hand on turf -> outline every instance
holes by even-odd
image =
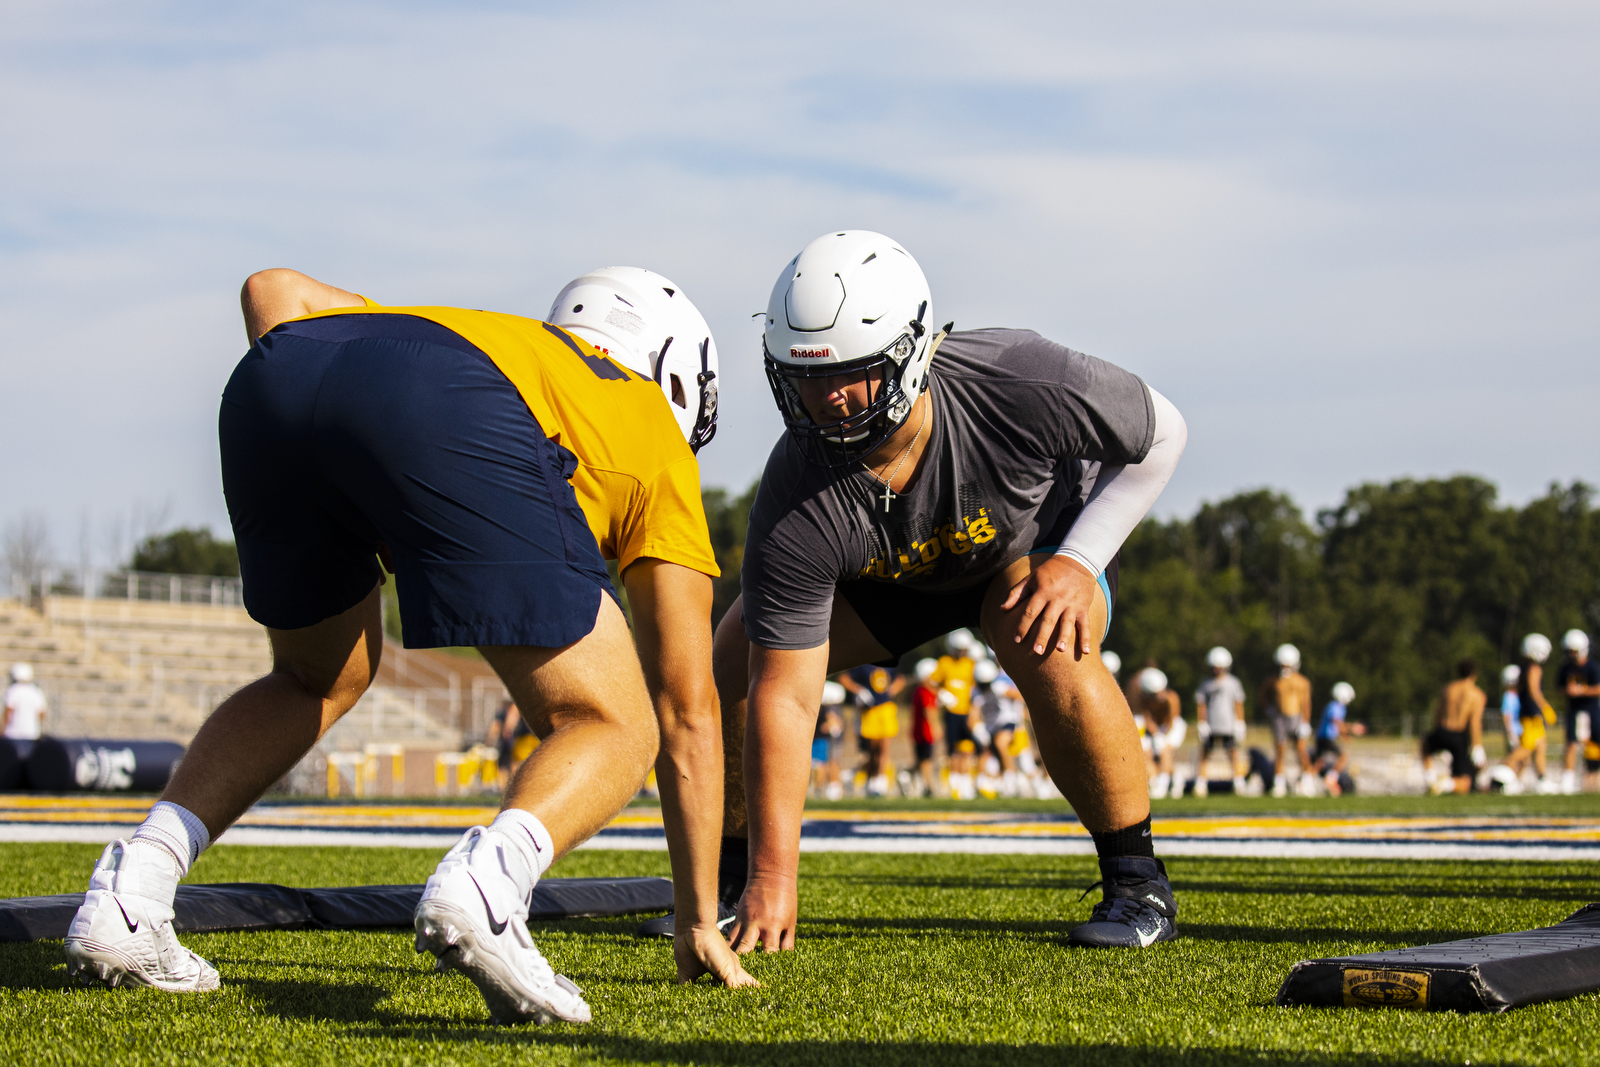
[[[1002,611],[1010,612],[1020,604],[1021,610],[1014,640],[1019,643],[1029,640],[1035,654],[1043,656],[1052,651],[1069,652],[1075,635],[1080,653],[1085,656],[1092,652],[1088,621],[1097,585],[1096,579],[1082,565],[1067,557],[1053,556],[1042,563],[1012,588],[1001,606]]]
[[[758,987],[760,983],[745,971],[738,957],[713,922],[696,924],[686,931],[677,932],[674,941],[674,953],[677,969],[677,978],[680,983],[691,982],[708,973],[730,988]]]
[[[798,907],[796,878],[792,877],[752,874],[737,909],[737,915],[729,930],[729,939],[735,952],[741,954],[754,950],[759,942],[765,952],[785,951],[794,949]]]

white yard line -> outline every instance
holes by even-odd
[[[1531,842],[1526,845],[1448,841],[1372,842],[1283,838],[1255,838],[1247,840],[1188,839],[1171,835],[1156,839],[1159,855],[1261,858],[1328,858],[1561,861],[1566,860],[1600,860],[1600,846]],[[1047,838],[898,834],[825,836],[802,835],[801,851],[873,853],[1093,855],[1093,843],[1085,837]],[[460,838],[460,830],[359,830],[273,827],[235,827],[222,837],[218,844],[447,849]],[[133,825],[92,824],[0,823],[0,842],[71,842],[100,844],[132,833]],[[616,833],[603,831],[581,848],[662,851],[667,845],[660,833]]]

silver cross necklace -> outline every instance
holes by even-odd
[[[928,409],[925,404],[922,418],[916,433],[902,454],[899,461],[887,480],[883,478],[869,467],[865,468],[870,475],[882,485],[883,489],[881,499],[885,514],[889,513],[892,500],[898,495],[892,491],[892,483],[917,442],[925,425]]]

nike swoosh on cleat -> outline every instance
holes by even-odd
[[[125,909],[120,900],[117,900],[119,911],[123,916],[129,932],[132,933],[137,933],[139,929],[139,922],[133,921],[127,917]]]
[[[482,889],[478,884],[475,878],[473,880],[474,887],[478,889],[480,896],[484,904],[489,926],[493,935],[498,936],[502,934],[508,924],[509,919],[501,920],[497,923],[491,907]]]

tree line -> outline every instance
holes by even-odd
[[[1229,648],[1249,692],[1275,669],[1272,652],[1284,641],[1298,645],[1319,706],[1334,681],[1348,680],[1359,694],[1351,715],[1390,732],[1427,714],[1458,659],[1469,657],[1480,663],[1480,682],[1492,692],[1500,666],[1514,661],[1523,635],[1537,630],[1557,641],[1568,627],[1600,632],[1600,526],[1593,488],[1580,482],[1556,486],[1521,508],[1501,505],[1494,484],[1471,475],[1362,485],[1348,490],[1342,502],[1309,518],[1287,494],[1261,488],[1202,505],[1192,517],[1142,522],[1121,550],[1118,600],[1106,646],[1121,655],[1127,673],[1154,659],[1186,701],[1205,673],[1204,655],[1214,644]],[[134,570],[237,576],[235,547],[203,529],[184,528],[145,538],[128,560]],[[722,575],[714,585],[714,620],[738,597],[744,542],[756,486],[737,495],[718,487],[702,492],[709,529]]]
[[[1567,628],[1600,631],[1600,527],[1591,486],[1552,484],[1546,494],[1520,508],[1500,505],[1494,484],[1475,476],[1371,483],[1349,489],[1340,505],[1308,516],[1287,494],[1261,488],[1202,505],[1192,517],[1142,522],[1121,550],[1118,600],[1106,646],[1121,655],[1127,673],[1154,659],[1186,702],[1205,673],[1204,655],[1215,644],[1229,648],[1249,693],[1274,670],[1273,651],[1284,641],[1298,646],[1319,707],[1334,681],[1348,680],[1358,693],[1351,715],[1387,732],[1423,722],[1459,658],[1476,659],[1484,687],[1493,693],[1500,666],[1514,661],[1523,635],[1536,630],[1558,641]],[[718,618],[738,594],[737,579],[754,487],[739,496],[714,488],[702,494],[722,575],[714,601]]]

